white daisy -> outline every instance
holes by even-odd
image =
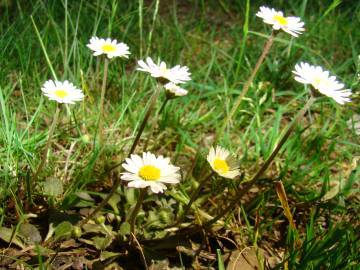
[[[184,66],[176,65],[177,66],[171,68],[167,68],[167,66],[165,62],[161,61],[159,65],[154,63],[152,59],[148,56],[145,63],[143,60],[138,61],[138,65],[140,66],[137,70],[146,72],[150,73],[151,76],[155,78],[161,79],[165,79],[166,82],[171,82],[175,84],[180,84],[185,82],[191,80],[190,76],[191,74],[189,71],[188,67]]]
[[[49,80],[47,81],[46,81],[41,89],[45,96],[47,96],[50,100],[54,100],[60,103],[73,104],[77,101],[81,101],[84,97],[83,91],[77,88],[73,84],[66,80],[64,82]]]
[[[87,45],[87,47],[94,51],[93,55],[96,56],[103,54],[106,54],[108,58],[119,57],[123,57],[128,58],[129,53],[129,48],[126,44],[121,42],[119,44],[116,39],[112,40],[110,38],[104,39],[100,39],[97,37],[92,37]]]
[[[272,25],[272,26],[274,30],[279,30],[281,29],[286,32],[296,37],[304,31],[305,29],[303,28],[304,24],[299,17],[285,17],[283,12],[274,10],[276,9],[265,7],[266,6],[261,6],[259,11],[255,15],[261,18],[262,18],[265,23]]]
[[[187,95],[188,91],[173,83],[169,82],[164,86],[167,91],[170,95],[171,96],[183,96]]]
[[[180,174],[177,172],[181,169],[170,164],[170,159],[162,156],[157,157],[153,154],[149,152],[143,152],[142,158],[138,155],[133,154],[130,158],[126,158],[126,159],[122,166],[127,172],[122,173],[121,179],[126,181],[130,181],[128,185],[129,187],[142,188],[150,187],[151,191],[155,193],[161,193],[167,189],[166,185],[163,183],[176,184],[180,182]]]
[[[319,66],[315,66],[305,63],[301,62],[295,66],[295,70],[292,72],[296,75],[295,80],[301,83],[306,84],[310,84],[321,93],[334,99],[337,103],[342,104],[346,103],[351,101],[350,97],[352,93],[350,89],[344,89],[344,84],[338,81],[335,76],[330,76],[329,71],[323,70],[323,68]]]
[[[239,175],[241,173],[238,169],[237,161],[235,159],[230,153],[229,151],[219,146],[217,146],[215,150],[212,146],[207,157],[207,160],[214,171],[218,174],[223,177],[232,179]]]

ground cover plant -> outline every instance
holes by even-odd
[[[359,108],[360,36],[360,4],[355,1],[174,1],[130,1],[0,0],[0,54],[1,60],[0,79],[0,269],[359,269],[359,186],[360,112]]]

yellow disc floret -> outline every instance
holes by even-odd
[[[54,93],[57,97],[62,98],[64,98],[69,95],[68,91],[61,89],[57,89],[59,90],[55,90]]]
[[[116,51],[116,47],[110,44],[106,44],[101,47],[101,48],[104,52],[109,53],[107,52],[112,52]]]
[[[230,168],[226,161],[221,159],[215,159],[213,162],[213,166],[215,170],[221,173],[226,173],[228,172]]]
[[[312,82],[312,84],[314,88],[319,90],[322,87],[329,87],[331,86],[331,82],[329,80],[319,77],[315,77]]]
[[[147,181],[154,181],[159,179],[160,177],[160,169],[157,168],[151,165],[146,165],[139,169],[138,175],[143,179]]]
[[[281,26],[286,26],[288,23],[287,19],[284,17],[279,15],[275,15],[273,18],[273,20],[277,21]]]

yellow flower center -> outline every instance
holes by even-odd
[[[160,169],[157,168],[151,165],[146,165],[139,169],[138,175],[143,179],[147,181],[154,181],[159,179],[160,177]]]
[[[312,83],[315,88],[319,88],[318,87],[322,81],[322,79],[318,77],[316,78],[314,78],[313,83]]]
[[[324,86],[326,87],[332,84],[327,80],[323,78],[319,77],[315,77],[313,80],[312,84],[315,89],[319,89],[320,86],[324,87]]]
[[[273,18],[273,20],[277,21],[281,26],[285,26],[288,25],[288,20],[284,17],[279,15],[275,15]]]
[[[102,46],[101,49],[105,52],[107,53],[116,51],[116,47],[110,44],[106,44]]]
[[[66,98],[64,97],[68,96],[68,91],[62,89],[58,89],[57,91],[56,89],[54,93],[57,97],[62,98]]]
[[[215,170],[220,172],[221,173],[226,173],[228,172],[230,168],[226,161],[221,159],[215,159],[213,162],[213,166],[215,169]]]

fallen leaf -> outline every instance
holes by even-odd
[[[9,228],[4,227],[0,227],[0,239],[1,239],[6,242],[10,244],[11,243],[12,243],[22,248],[25,248],[25,245],[16,237],[18,236],[13,236],[13,230]]]
[[[44,190],[44,194],[49,196],[56,197],[57,197],[63,194],[63,185],[62,181],[56,178],[50,178],[52,179],[48,179],[43,185]]]
[[[23,223],[22,225],[21,223],[19,230],[19,234],[23,239],[26,243],[31,244],[36,244],[41,242],[42,240],[42,238],[39,231],[36,226],[33,225],[29,223]]]
[[[261,267],[258,259],[257,252],[258,251],[260,257],[264,258],[263,252],[261,249],[257,249],[254,247],[248,247],[244,249],[240,251],[240,250],[233,251],[230,256],[229,262],[226,268],[226,270],[256,270],[261,269]]]

